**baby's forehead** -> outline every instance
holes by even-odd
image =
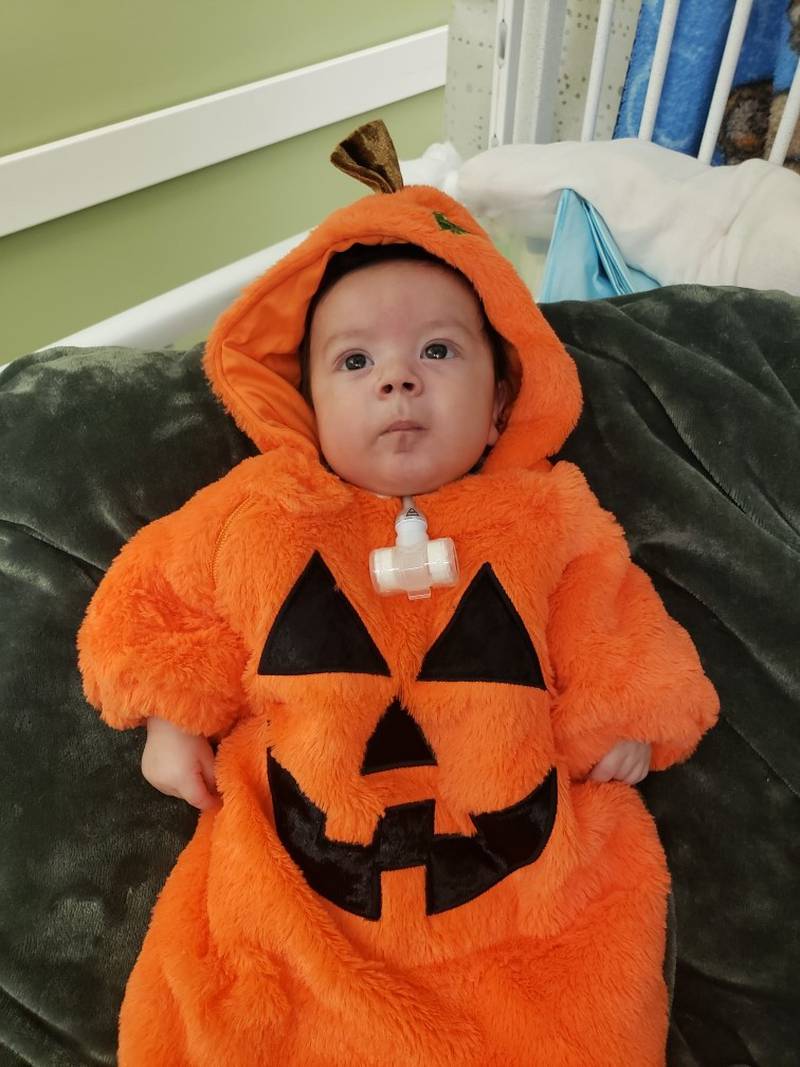
[[[450,278],[467,289],[471,294],[476,294],[471,284],[463,274],[444,260],[436,258],[428,258],[422,259],[402,258],[388,258],[356,268],[344,277],[353,276],[360,274],[366,275],[370,272],[382,271],[410,278],[429,278],[432,273],[438,276]]]
[[[317,308],[327,305],[328,319],[338,312],[346,315],[349,305],[354,304],[365,293],[389,301],[395,293],[400,299],[412,292],[417,301],[428,306],[439,304],[444,309],[449,305],[470,306],[479,318],[483,316],[482,304],[470,281],[457,270],[442,260],[388,259],[358,267],[339,278],[321,297]]]

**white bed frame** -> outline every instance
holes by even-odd
[[[370,49],[0,159],[0,236],[366,111],[444,85],[448,28],[444,26]],[[490,146],[519,141],[540,143],[552,140],[553,102],[567,0],[496,0],[496,26],[489,134]],[[298,233],[270,247],[49,345],[123,345],[160,347],[205,328],[242,288],[306,236]],[[698,156],[701,162],[711,161],[753,0],[737,0]],[[666,0],[638,137],[651,140],[669,56],[680,0]],[[580,139],[593,140],[615,0],[599,0],[598,22]],[[800,70],[798,66],[769,159],[781,165],[800,114]],[[528,79],[524,101],[518,92],[521,67],[537,72],[532,89]],[[50,178],[55,171],[61,176],[57,186]]]

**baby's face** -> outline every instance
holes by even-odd
[[[496,424],[502,404],[502,392],[495,383],[492,349],[484,330],[480,304],[468,283],[437,264],[401,260],[375,264],[345,275],[319,300],[310,331],[310,385],[322,452],[332,469],[345,481],[382,495],[401,496],[427,493],[466,474],[498,436]]]

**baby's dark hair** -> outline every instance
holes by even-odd
[[[432,263],[450,271],[467,284],[474,293],[473,285],[463,273],[421,247],[410,243],[398,243],[369,245],[356,243],[344,251],[333,255],[329,261],[307,311],[303,338],[299,348],[299,356],[301,376],[299,390],[306,401],[311,405],[310,374],[310,336],[312,320],[318,304],[324,294],[345,275],[368,266],[389,261],[415,261]],[[480,299],[475,292],[483,322],[483,326],[493,354],[495,382],[509,381],[509,369],[508,358],[503,340],[489,321]]]

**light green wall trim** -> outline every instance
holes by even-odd
[[[1,0],[0,11],[0,155],[6,154],[328,59],[447,23],[450,0],[405,0],[401,3],[383,3],[369,0],[299,0],[279,3],[269,0],[69,0]]]
[[[328,161],[331,149],[357,125],[377,116],[369,113],[345,121],[0,239],[0,363],[49,343],[316,224],[329,211],[368,192],[365,187],[337,172]],[[435,90],[380,109],[402,158],[413,158],[443,136],[443,90]]]

